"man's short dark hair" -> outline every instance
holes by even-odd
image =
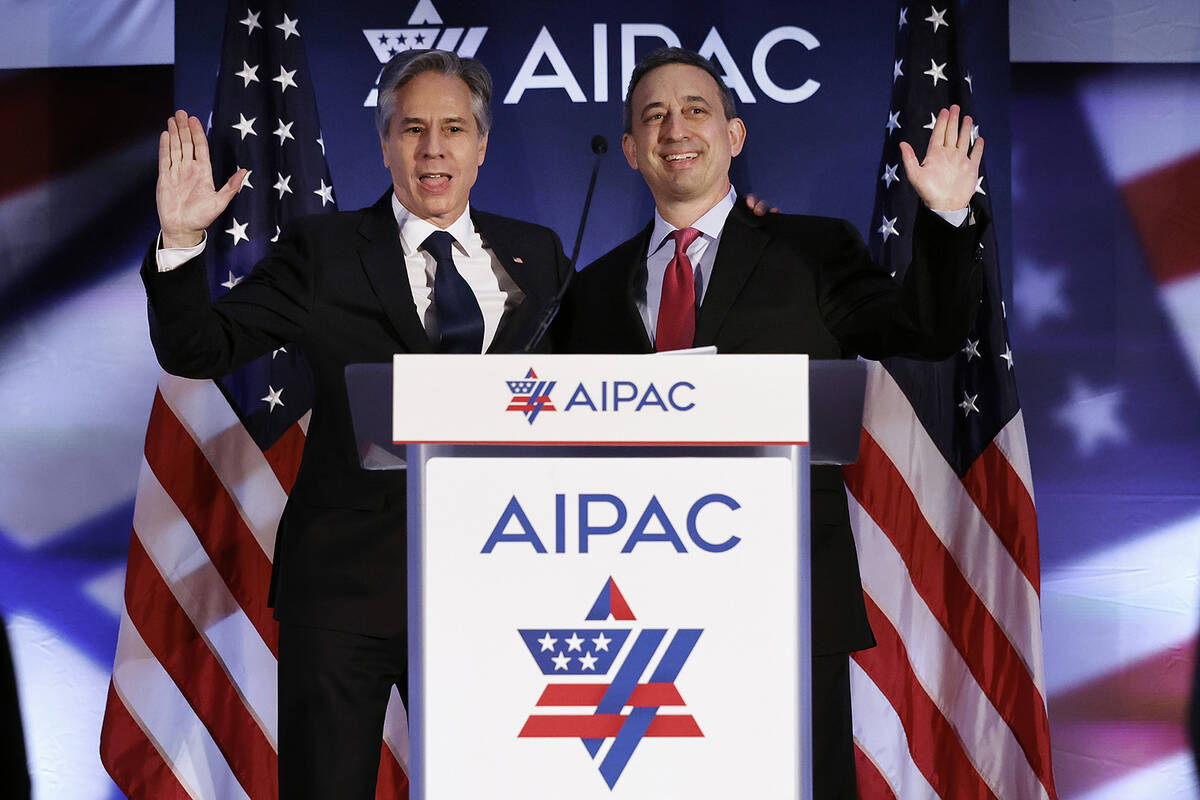
[[[492,91],[492,78],[482,62],[473,58],[463,58],[452,52],[440,50],[410,50],[399,53],[389,60],[382,70],[379,78],[376,113],[376,123],[380,137],[386,138],[391,118],[395,110],[397,90],[423,72],[434,72],[463,80],[470,92],[472,113],[475,119],[480,138],[489,132],[491,123],[490,99]]]
[[[634,90],[643,77],[654,69],[671,64],[683,64],[700,68],[713,77],[719,91],[722,107],[726,120],[737,117],[734,94],[725,83],[723,77],[709,60],[692,51],[677,47],[665,47],[653,51],[638,61],[632,71],[623,107],[624,133],[632,133],[633,116],[632,101]]]

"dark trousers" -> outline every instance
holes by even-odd
[[[813,725],[813,779],[815,800],[857,800],[849,672],[849,654],[814,656],[812,681]]]
[[[281,800],[344,800],[374,800],[386,707],[393,684],[407,703],[407,639],[404,633],[388,639],[281,622],[278,665],[279,719],[279,783]]]

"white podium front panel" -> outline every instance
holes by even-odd
[[[414,613],[414,747],[416,796],[431,800],[466,798],[654,800],[748,797],[764,800],[802,798],[802,731],[808,729],[803,684],[810,666],[801,645],[807,635],[807,574],[800,566],[808,525],[795,500],[807,465],[799,448],[777,448],[792,457],[569,458],[433,457],[418,468],[424,528],[413,566],[423,599]]]

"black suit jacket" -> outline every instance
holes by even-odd
[[[390,362],[394,353],[427,353],[435,350],[419,320],[409,284],[389,191],[371,208],[303,218],[289,228],[248,277],[211,304],[202,256],[167,273],[158,273],[152,247],[141,269],[149,300],[151,338],[160,363],[170,373],[199,379],[223,375],[288,342],[300,343],[313,370],[315,390],[312,415],[299,473],[280,523],[272,575],[273,602],[279,620],[379,636],[402,632],[406,621],[406,501],[404,471],[366,471],[359,467],[344,377],[345,365],[361,362]],[[505,315],[487,352],[519,350],[565,277],[568,265],[557,236],[547,228],[474,210],[471,217],[481,237],[525,295],[521,304]]]
[[[698,312],[694,345],[715,345],[721,353],[806,353],[818,359],[904,355],[929,359],[948,358],[962,345],[972,324],[982,288],[978,241],[984,223],[979,210],[977,225],[957,229],[922,207],[916,220],[913,260],[901,284],[874,263],[856,230],[845,220],[774,214],[756,218],[739,197],[723,229],[709,283]],[[812,468],[812,554],[813,650],[818,655],[861,649],[875,644],[866,616],[842,477],[838,467]],[[570,352],[650,352],[652,347],[636,304],[646,285],[645,261],[653,224],[575,275],[555,329],[556,346]]]

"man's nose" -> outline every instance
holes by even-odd
[[[667,113],[660,127],[660,137],[668,141],[679,141],[686,140],[689,133],[682,116],[678,111],[673,110]]]
[[[444,139],[439,131],[435,129],[428,129],[421,138],[420,155],[428,158],[439,157],[444,154]]]

